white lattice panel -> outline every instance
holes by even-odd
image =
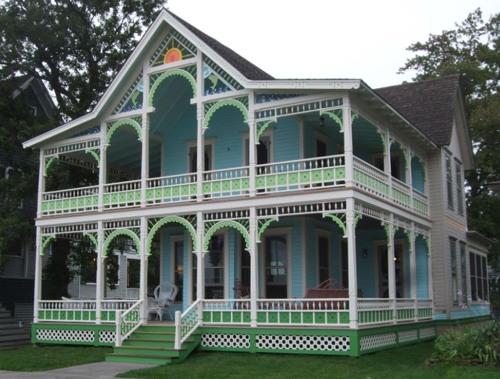
[[[250,336],[245,334],[232,334],[210,333],[202,334],[201,343],[202,347],[212,347],[235,348],[250,348]]]
[[[416,330],[409,330],[401,331],[397,334],[399,334],[399,342],[407,342],[414,341],[418,339],[418,330],[414,329]]]
[[[365,336],[361,337],[360,344],[360,349],[361,351],[373,349],[381,347],[395,345],[396,343],[396,332],[387,333]]]
[[[99,342],[102,343],[114,343],[116,338],[116,332],[114,331],[105,331],[101,330],[100,332],[99,330]]]
[[[91,330],[85,330],[55,329],[36,329],[36,339],[39,341],[49,341],[72,342],[93,342],[95,338],[95,332]]]
[[[436,335],[435,328],[431,327],[427,327],[429,328],[422,328],[418,331],[420,331],[420,337],[421,339],[426,338],[435,337]]]
[[[349,337],[343,336],[307,336],[285,335],[256,335],[256,344],[258,349],[275,350],[291,350],[314,351],[350,351],[350,341]]]

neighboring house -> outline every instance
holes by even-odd
[[[435,338],[437,326],[488,319],[486,273],[483,269],[485,241],[467,232],[463,172],[474,168],[458,76],[374,90],[360,79],[276,79],[167,10],[162,12],[91,113],[26,142],[24,147],[40,148],[40,190],[37,226],[37,272],[33,343],[74,343],[117,346],[109,359],[164,363],[170,361],[162,355],[185,357],[193,346],[208,350],[334,354],[357,356],[374,351]],[[96,248],[95,291],[90,301],[46,301],[41,298],[40,261],[53,238],[90,239]],[[142,332],[170,330],[163,324],[152,324],[145,330],[147,312],[148,259],[152,242],[160,244],[161,279],[177,284],[175,338],[163,340],[156,345],[175,349],[152,359],[150,351],[134,345]],[[139,302],[106,297],[104,273],[113,240],[128,237],[133,243],[140,259],[140,281]],[[56,159],[96,171],[98,185],[59,191],[45,191],[45,176]],[[311,289],[328,279],[336,279],[334,289]]]
[[[14,247],[8,252],[2,252],[5,260],[4,266],[0,276],[0,302],[5,307],[19,320],[32,321],[35,261],[35,249],[34,242],[25,240]],[[14,100],[20,96],[29,108],[34,120],[45,122],[54,116],[55,106],[45,86],[41,80],[28,76],[18,76],[0,83],[4,90],[11,93]],[[7,180],[15,180],[16,176],[23,174],[8,166],[4,152],[0,145],[0,174]],[[34,218],[36,213],[36,204],[30,204],[22,202],[19,206],[30,218]],[[25,159],[23,151],[19,150],[15,154],[14,159]],[[0,127],[6,124],[7,120],[4,115],[0,115]]]

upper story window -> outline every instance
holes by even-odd
[[[265,133],[259,140],[259,144],[256,145],[256,164],[259,165],[270,163],[272,163],[272,146],[271,148],[272,142],[272,137],[271,133]],[[249,166],[249,138],[247,133],[244,137],[244,166]]]
[[[447,189],[448,206],[450,209],[454,209],[453,197],[452,180],[452,174],[451,157],[448,155],[445,156],[446,167],[446,171]]]
[[[464,185],[462,177],[462,169],[461,164],[457,162],[456,165],[456,176],[457,198],[457,210],[460,215],[464,215],[464,208],[463,189],[463,185]]]
[[[466,264],[466,247],[465,243],[461,242],[460,245],[460,253],[461,275],[461,282],[462,296],[466,299],[468,293]]]

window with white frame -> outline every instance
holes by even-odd
[[[457,162],[456,165],[456,176],[457,198],[457,210],[460,215],[464,215],[464,207],[463,190],[464,182],[463,184],[462,173],[462,169],[461,164]]]
[[[469,267],[470,271],[471,291],[472,301],[481,301],[489,299],[488,290],[487,259],[485,255],[478,254],[470,251],[469,256]]]
[[[450,209],[454,209],[453,195],[452,180],[452,173],[451,158],[448,154],[445,157],[446,170],[447,190],[447,200],[448,206]]]
[[[288,297],[288,258],[287,235],[271,235],[265,237],[265,256],[264,260],[265,272],[265,294],[266,298],[284,299]]]
[[[460,255],[461,277],[461,286],[462,296],[465,303],[465,299],[467,299],[468,292],[467,279],[466,257],[466,247],[465,243],[461,242],[460,243]]]
[[[246,249],[244,240],[242,236],[240,236],[240,278],[241,284],[247,288],[250,288],[251,282],[251,260],[250,253]]]
[[[452,296],[453,302],[454,304],[458,304],[458,282],[457,273],[457,246],[457,240],[453,238],[450,238],[449,243],[450,241],[450,251],[451,265],[452,287]]]
[[[204,153],[205,157],[203,171],[210,171],[214,169],[214,148],[215,138],[206,138],[205,141]],[[196,140],[187,142],[188,154],[188,172],[192,173],[197,172],[197,147]]]
[[[341,249],[341,267],[342,287],[344,288],[348,288],[349,286],[349,276],[348,255],[348,249],[347,240],[342,237],[341,238],[341,243],[340,241]]]
[[[211,238],[208,251],[205,255],[204,261],[205,271],[205,291],[204,298],[207,299],[225,298],[225,263],[226,259],[225,248],[225,241],[224,234],[220,235],[216,235]],[[196,298],[197,265],[197,256],[193,254],[193,298]]]
[[[272,149],[273,137],[272,130],[266,130],[260,138],[258,144],[256,144],[256,164],[258,165],[265,164],[273,162],[273,154]],[[247,132],[243,136],[243,144],[244,148],[243,155],[243,165],[248,167],[249,163],[249,137]]]

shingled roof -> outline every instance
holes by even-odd
[[[375,90],[379,95],[399,112],[431,140],[439,146],[449,145],[451,140],[456,97],[459,86],[460,78],[458,74],[419,82],[381,88]]]
[[[274,78],[270,75],[241,56],[226,46],[201,31],[179,17],[170,11],[166,11],[171,15],[188,29],[205,43],[249,80],[273,80]]]

